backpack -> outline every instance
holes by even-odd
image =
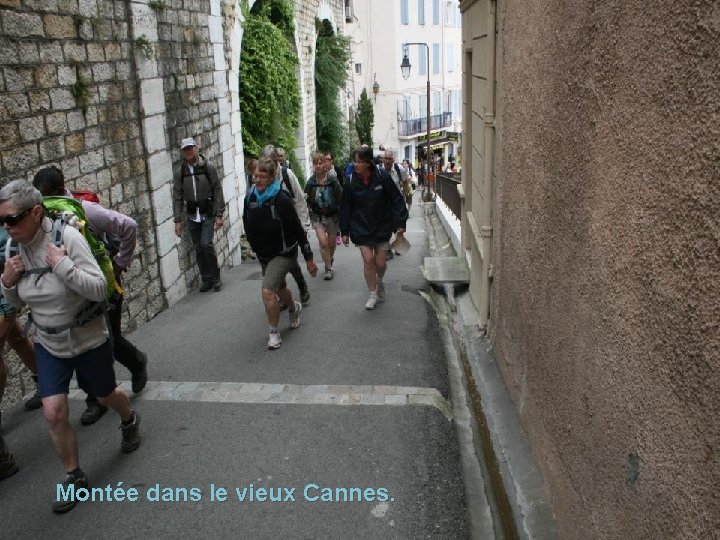
[[[335,201],[335,185],[338,181],[334,179],[326,181],[325,186],[321,186],[314,181],[308,185],[309,189],[307,202],[313,211],[321,215],[331,215],[337,212]],[[319,202],[317,195],[319,191],[321,194]]]
[[[77,199],[82,201],[83,200],[95,203],[101,203],[99,197],[95,191],[84,189],[86,190],[69,190],[73,198]]]
[[[51,236],[56,247],[62,246],[63,230],[68,225],[76,228],[82,233],[106,280],[107,286],[106,291],[108,300],[114,296],[123,293],[123,289],[116,280],[111,259],[103,242],[97,237],[87,221],[81,202],[73,198],[58,196],[44,197],[43,204],[47,214],[53,221]],[[73,322],[61,327],[53,328],[41,327],[34,323],[41,330],[47,333],[55,334],[73,327],[81,326],[103,313],[109,308],[109,301],[98,302],[88,301],[87,305],[80,310]],[[10,237],[5,248],[5,256],[6,260],[18,254],[18,243]],[[25,270],[27,274],[38,274],[38,279],[44,274],[50,272],[52,268],[48,266],[29,269]]]
[[[119,252],[121,241],[120,237],[114,234],[107,233],[99,238],[105,245],[105,247],[111,257],[114,257]],[[81,201],[85,201],[100,204],[100,200],[97,192],[87,189],[81,189],[79,190],[68,190],[74,199]]]

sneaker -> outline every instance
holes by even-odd
[[[74,484],[76,490],[80,488],[88,488],[87,478],[83,472],[78,477],[67,473],[65,479],[62,484],[65,492],[67,492],[69,486]],[[77,503],[77,499],[74,497],[67,500],[57,500],[53,502],[52,507],[53,512],[58,513],[64,513],[73,509]]]
[[[141,364],[139,369],[132,373],[131,379],[132,391],[136,394],[142,391],[145,387],[148,379],[147,370],[147,364],[148,362],[146,354],[139,351],[138,352],[141,358]]]
[[[295,329],[299,327],[300,323],[300,313],[302,309],[302,305],[299,301],[295,301],[295,310],[290,312],[289,313],[290,325],[289,325],[291,329]]]
[[[306,288],[300,292],[300,301],[301,301],[303,305],[308,303],[310,299],[310,295],[309,290]]]
[[[323,279],[328,281],[333,279],[333,270],[331,269],[327,269],[324,274]]]
[[[222,282],[219,279],[214,282],[212,287],[214,291],[218,292],[222,290],[223,286]]]
[[[376,288],[378,302],[380,302],[384,301],[385,297],[385,290],[384,283],[378,279],[377,284],[377,290]]]
[[[120,424],[120,428],[122,431],[122,438],[121,449],[122,453],[130,453],[136,450],[140,444],[140,435],[139,431],[140,415],[135,411],[133,411],[133,422],[128,425]]]
[[[199,290],[199,292],[206,292],[210,290],[212,288],[213,284],[212,282],[204,282],[200,285]]]
[[[24,407],[26,411],[32,411],[38,409],[42,407],[42,401],[39,395],[39,390],[36,389],[35,393],[24,403]]]
[[[19,468],[14,459],[14,456],[8,451],[3,452],[5,453],[0,454],[0,480],[3,480],[9,477],[18,472]]]
[[[378,299],[376,292],[372,291],[374,292],[371,292],[369,298],[366,303],[365,305],[365,309],[367,310],[371,310],[375,309]]]
[[[268,350],[275,350],[280,348],[282,341],[279,332],[270,332],[267,346]]]
[[[103,406],[96,402],[88,404],[86,410],[82,414],[80,418],[81,424],[85,426],[91,425],[97,422],[107,411],[107,407]]]

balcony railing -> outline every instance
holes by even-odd
[[[398,125],[399,136],[410,136],[427,132],[427,117],[407,120],[399,120]],[[442,129],[450,126],[452,122],[452,112],[443,112],[443,113],[430,116],[430,129]]]
[[[461,220],[461,199],[458,191],[458,187],[461,183],[460,174],[454,175],[451,173],[438,173],[436,176],[436,182],[435,189],[436,193],[445,203],[457,218]]]

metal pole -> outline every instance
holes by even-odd
[[[428,181],[428,195],[427,200],[430,201],[434,200],[433,186],[434,180],[434,160],[431,162],[431,144],[430,140],[431,126],[431,102],[430,63],[430,48],[428,44],[424,42],[427,52],[427,91],[426,95],[427,101],[427,130],[426,153],[427,172],[426,176]],[[433,164],[433,173],[430,172],[431,163]]]

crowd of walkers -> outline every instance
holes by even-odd
[[[78,203],[76,195],[65,188],[62,172],[54,166],[37,172],[32,185],[19,179],[0,188],[0,291],[0,355],[6,343],[13,348],[38,385],[34,396],[24,404],[27,410],[42,407],[52,446],[64,469],[63,487],[87,488],[89,480],[81,467],[76,433],[69,419],[68,394],[71,378],[76,375],[79,387],[87,394],[87,407],[80,419],[83,425],[93,424],[110,408],[119,415],[122,453],[134,452],[140,445],[140,417],[115,379],[114,359],[129,369],[133,393],[141,392],[147,382],[147,356],[121,334],[122,276],[132,262],[138,224],[129,217],[87,200]],[[290,330],[300,327],[300,312],[311,296],[297,255],[302,254],[308,274],[314,278],[319,272],[308,238],[312,229],[316,235],[323,264],[323,280],[335,278],[334,252],[340,243],[359,247],[368,294],[365,309],[372,310],[385,299],[384,281],[391,238],[403,238],[412,197],[412,167],[395,164],[392,152],[386,152],[380,165],[376,165],[372,150],[363,146],[355,150],[351,163],[344,171],[336,166],[332,154],[320,151],[312,155],[313,172],[303,189],[281,149],[267,144],[256,158],[246,159],[248,186],[242,218],[246,237],[262,268],[261,296],[269,328],[267,348],[272,351],[282,345],[279,327],[281,311],[288,310]],[[173,176],[173,212],[176,234],[181,237],[187,230],[195,248],[202,292],[223,290],[214,243],[215,231],[222,227],[225,207],[221,183],[213,165],[201,155],[194,138],[181,140],[182,161]],[[48,212],[49,199],[74,200],[82,217],[79,228]],[[19,471],[16,463],[0,434],[0,481]],[[93,248],[83,225],[96,237],[102,239],[112,262],[109,275]],[[53,500],[52,509],[59,514],[73,509],[76,500]],[[7,380],[5,363],[0,356],[0,400]],[[25,332],[19,325],[17,313],[27,307],[29,311]],[[298,287],[297,301],[286,280],[289,273]]]

